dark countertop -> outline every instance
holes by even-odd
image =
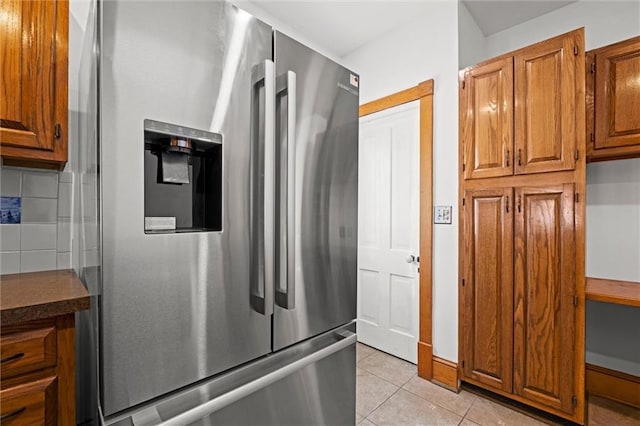
[[[0,309],[1,317],[0,322],[1,326],[67,314],[82,310],[88,309],[90,305],[89,294],[80,280],[73,270],[55,270],[49,271],[4,275],[0,275]]]

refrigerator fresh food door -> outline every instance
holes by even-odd
[[[239,425],[353,425],[355,421],[355,322],[346,326],[336,329],[224,374],[194,388],[142,407],[127,415],[111,419],[106,425],[128,426]]]
[[[269,218],[264,216],[272,189],[267,188],[272,165],[265,162],[272,144],[268,122],[272,122],[274,87],[272,63],[272,28],[226,2],[105,1],[101,3],[100,151],[103,291],[101,301],[101,398],[103,415],[111,415],[269,353],[271,349],[272,290],[264,266],[269,248],[265,250],[264,241],[271,241]],[[221,169],[218,210],[221,230],[202,232],[194,226],[186,232],[145,230],[145,185],[153,183],[169,193],[169,185],[145,177],[145,160],[149,164],[149,149],[145,150],[145,122],[154,129],[155,141],[162,144],[163,123],[174,124],[168,131],[217,138]],[[176,210],[192,207],[168,196],[156,200]],[[194,182],[194,200],[198,189]],[[165,224],[173,221],[160,218]]]
[[[274,51],[276,66],[276,213],[275,295],[273,349],[277,350],[350,321],[356,317],[357,234],[357,205],[358,107],[359,97],[358,76],[334,62],[276,31],[274,35]]]

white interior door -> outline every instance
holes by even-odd
[[[417,363],[417,347],[419,322],[419,293],[418,264],[410,258],[419,254],[419,100],[363,117],[360,121],[359,154],[358,319],[357,331],[359,341],[414,363]]]

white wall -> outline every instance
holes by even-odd
[[[458,36],[457,32],[458,12],[458,3],[450,1],[435,1],[430,3],[430,10],[426,16],[417,16],[415,20],[363,46],[345,57],[343,62],[361,76],[361,104],[416,85],[425,80],[434,78],[434,204],[453,205],[455,218],[457,215],[458,138],[457,107]],[[457,283],[458,235],[457,222],[452,225],[434,225],[433,280],[433,319],[434,323],[433,340],[434,354],[453,361],[457,361],[458,287]]]
[[[588,164],[587,169],[586,265],[587,276],[640,282],[640,159],[623,160]],[[587,362],[640,376],[640,309],[636,308],[590,301],[587,305],[586,322],[586,356]]]
[[[640,31],[640,1],[602,1],[582,0],[489,36],[486,39],[486,57],[490,58],[537,42],[547,38],[567,32],[580,27],[586,27],[585,40],[586,49],[589,50],[638,35]]]
[[[468,10],[464,3],[460,2],[458,12],[458,47],[459,69],[478,63],[487,58],[486,53],[486,41],[485,36]]]
[[[625,280],[640,281],[640,159],[587,164],[586,275],[590,276]],[[489,36],[486,40],[486,59],[539,41],[584,26],[586,49],[590,50],[632,37],[640,34],[640,2],[594,1],[583,0]],[[586,332],[587,362],[640,376],[640,329],[637,325],[640,321],[640,309],[589,301],[586,316]]]

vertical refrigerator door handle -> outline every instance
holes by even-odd
[[[265,153],[264,186],[265,193],[264,200],[264,247],[265,269],[265,286],[264,290],[266,307],[266,315],[271,315],[273,311],[274,284],[275,274],[274,246],[275,212],[275,102],[276,95],[275,88],[275,69],[274,62],[270,60],[265,60]]]
[[[285,75],[278,77],[276,96],[287,96],[287,115],[286,172],[286,225],[283,230],[282,238],[286,243],[286,263],[285,272],[280,274],[281,285],[276,294],[276,303],[286,309],[295,309],[295,222],[296,202],[295,198],[296,124],[296,104],[297,100],[296,85],[296,73],[290,70]]]
[[[273,312],[274,276],[274,223],[275,172],[275,70],[274,63],[270,60],[266,60],[253,68],[252,73],[252,111],[253,117],[251,121],[252,129],[251,155],[252,167],[251,190],[252,240],[251,244],[252,258],[250,263],[251,273],[251,303],[254,309],[266,316],[270,316]],[[259,89],[264,86],[264,125],[263,129],[258,129],[259,117]],[[263,137],[259,139],[261,130]]]

